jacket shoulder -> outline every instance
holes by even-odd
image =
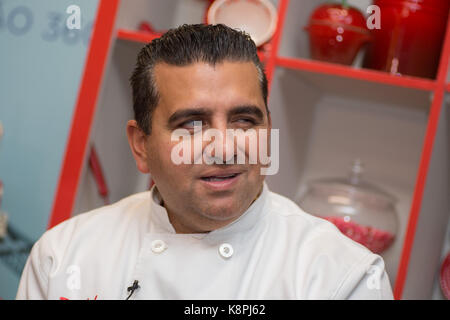
[[[79,243],[80,245],[86,242],[97,244],[103,241],[108,241],[112,238],[119,238],[128,231],[146,228],[148,224],[148,220],[150,213],[150,193],[147,191],[134,194],[120,200],[110,205],[104,206],[75,216],[66,220],[46,231],[37,242],[42,250],[51,251],[55,253],[63,251],[71,244]]]
[[[320,241],[328,241],[330,245],[324,247],[332,250],[337,248],[332,244],[334,243],[338,246],[347,246],[354,247],[356,251],[360,251],[362,254],[371,253],[368,249],[362,245],[354,241],[342,234],[334,224],[322,218],[313,215],[303,210],[301,207],[291,200],[281,195],[271,192],[271,212],[273,216],[283,224],[301,237],[307,237],[309,241],[315,240]],[[302,232],[298,232],[301,228]]]
[[[327,298],[342,298],[349,297],[353,291],[355,297],[369,296],[375,298],[379,296],[391,296],[390,289],[382,257],[373,253],[368,249],[340,232],[334,224],[324,219],[312,215],[304,211],[294,202],[276,193],[271,193],[271,226],[276,228],[275,232],[279,234],[285,234],[285,240],[291,251],[297,253],[294,258],[306,273],[311,275],[311,279],[321,278],[332,274],[336,276],[329,281],[329,291],[325,290]],[[383,292],[379,290],[371,291],[366,289],[365,282],[373,269],[380,270],[379,276],[384,287]]]

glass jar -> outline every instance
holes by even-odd
[[[305,192],[300,199],[300,207],[305,211],[334,223],[341,232],[355,241],[365,246],[374,253],[380,254],[392,245],[398,230],[398,219],[395,205],[397,201],[393,196],[362,179],[363,167],[361,161],[357,160],[353,164],[349,176],[345,178],[323,179],[316,180],[309,183]]]

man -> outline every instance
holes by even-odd
[[[248,140],[239,147],[227,132],[270,132],[271,122],[267,106],[267,81],[254,44],[248,35],[223,26],[185,25],[168,32],[142,49],[131,79],[135,119],[127,123],[128,140],[138,168],[142,173],[150,173],[155,183],[151,190],[130,196],[114,204],[79,215],[47,231],[35,245],[24,270],[17,295],[18,299],[222,299],[392,299],[392,293],[382,258],[344,236],[329,222],[309,215],[288,199],[269,191],[262,173],[265,166],[261,161],[240,163],[233,161],[243,152],[247,161],[252,157]],[[184,141],[198,143],[199,134],[210,130],[224,134],[210,142],[223,148],[208,149],[209,141],[200,140],[200,152],[187,147],[175,150],[181,141],[173,138],[174,132],[181,132]],[[259,148],[269,141],[268,136],[258,135]],[[173,156],[181,156],[190,161],[178,163]],[[195,161],[208,158],[215,159],[211,162]]]

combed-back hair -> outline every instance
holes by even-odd
[[[185,24],[177,28],[171,29],[158,38],[150,42],[139,52],[136,65],[130,80],[132,88],[134,116],[140,129],[147,135],[151,134],[151,125],[152,115],[158,103],[159,98],[153,72],[156,64],[161,62],[176,66],[184,66],[199,62],[204,62],[212,65],[226,61],[235,62],[253,62],[257,70],[263,97],[267,112],[268,108],[267,102],[268,86],[264,68],[258,56],[255,44],[247,33],[235,30],[222,24],[212,25],[197,24],[189,25]]]

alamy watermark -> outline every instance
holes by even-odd
[[[213,128],[202,130],[202,121],[194,121],[194,130],[193,135],[189,130],[182,128],[173,131],[171,137],[172,142],[179,141],[171,150],[171,160],[175,165],[188,164],[205,164],[209,165],[216,164],[258,164],[262,165],[260,171],[261,175],[273,175],[277,173],[279,169],[279,129],[260,129],[256,130],[251,128],[246,130],[240,129],[226,129],[225,138],[222,131]],[[208,144],[204,147],[205,142]]]
[[[81,288],[81,270],[79,266],[77,265],[71,265],[66,269],[66,273],[69,275],[66,282],[66,286],[70,291],[74,291],[82,289]]]
[[[371,290],[380,290],[381,280],[383,273],[384,269],[376,265],[371,265],[366,272],[371,275],[367,276],[366,284],[368,289]]]
[[[71,5],[67,7],[66,12],[69,16],[66,20],[66,27],[70,30],[76,29],[79,30],[81,29],[81,10],[79,6],[77,5]]]
[[[381,10],[379,6],[375,5],[369,5],[367,9],[367,13],[371,15],[367,18],[366,24],[368,29],[370,30],[377,29],[381,29]]]

